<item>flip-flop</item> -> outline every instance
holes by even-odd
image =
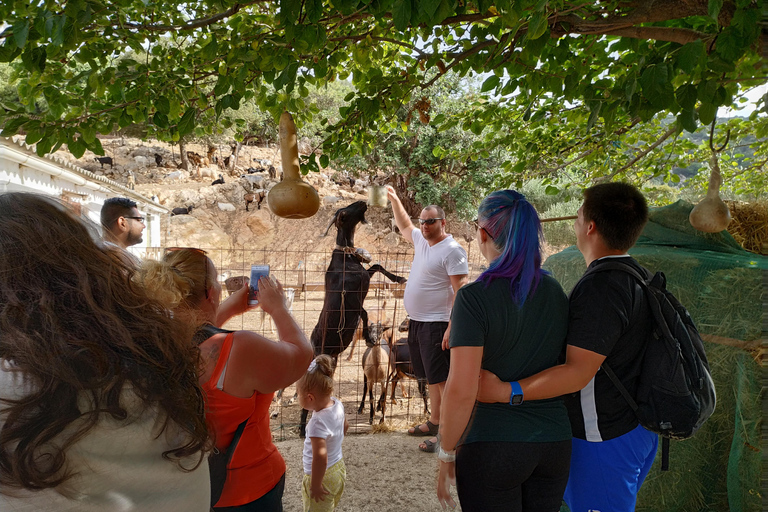
[[[420,443],[419,447],[419,451],[420,450],[427,453],[432,453],[436,452],[437,448],[437,442],[432,442],[430,438],[426,440],[422,442],[425,446],[426,447],[422,447]]]
[[[424,423],[429,429],[425,431],[420,428],[422,424],[410,428],[407,433],[412,436],[421,437],[434,437],[438,435],[439,425],[437,425],[428,420]],[[413,431],[410,430],[413,429]]]

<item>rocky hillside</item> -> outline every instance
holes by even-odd
[[[223,267],[237,268],[253,262],[266,262],[281,268],[293,268],[304,259],[308,265],[323,267],[327,264],[324,256],[334,245],[335,231],[323,236],[335,210],[352,202],[367,199],[367,183],[362,180],[339,179],[335,171],[311,174],[304,178],[317,189],[322,202],[319,212],[310,219],[296,220],[279,218],[271,213],[265,199],[258,209],[256,202],[250,204],[247,212],[244,195],[263,190],[267,191],[278,182],[281,168],[279,147],[242,146],[233,170],[204,161],[200,168],[189,173],[178,169],[174,163],[179,161],[179,150],[161,142],[114,138],[103,141],[106,154],[113,159],[113,166],[101,165],[89,151],[79,160],[64,152],[61,156],[86,169],[127,185],[132,178],[135,182],[135,190],[169,208],[193,206],[191,214],[172,216],[164,228],[166,246],[193,246],[215,251],[217,262]],[[390,207],[378,208],[371,207],[366,215],[370,225],[360,225],[356,235],[356,246],[367,248],[373,255],[407,251],[410,245],[392,230],[392,213]],[[472,234],[464,222],[449,222],[449,230],[463,245]],[[267,171],[251,173],[249,178],[243,178],[249,168],[267,168],[271,165],[276,168],[277,178],[271,179]],[[207,151],[203,146],[189,145],[187,149],[205,157]],[[221,160],[230,154],[229,147],[213,155]],[[210,184],[221,174],[224,184]],[[156,165],[155,154],[160,155],[163,163]],[[338,184],[330,178],[336,174]]]

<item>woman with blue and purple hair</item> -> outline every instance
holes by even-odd
[[[488,195],[480,205],[476,224],[479,249],[490,265],[476,281],[461,288],[456,295],[451,318],[450,351],[450,370],[443,397],[440,429],[438,498],[442,506],[456,507],[448,488],[455,481],[462,511],[499,511],[554,512],[559,510],[568,478],[571,446],[571,431],[566,409],[560,398],[526,402],[516,381],[555,365],[565,343],[568,301],[559,284],[541,268],[541,225],[536,211],[523,195],[513,190],[501,190]],[[510,404],[476,402],[480,369],[489,370],[512,385]]]

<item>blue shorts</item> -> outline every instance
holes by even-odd
[[[658,435],[649,431],[638,425],[635,429],[621,436],[607,441],[595,442],[574,438],[572,442],[571,464],[569,480],[563,498],[572,512],[634,512],[637,494],[654,461],[658,445]]]

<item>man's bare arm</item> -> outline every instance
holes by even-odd
[[[584,388],[596,374],[605,358],[603,355],[584,349],[568,345],[566,351],[566,363],[549,368],[532,376],[519,381],[526,401],[551,398],[578,391]],[[494,373],[483,370],[480,376],[480,388],[478,392],[478,401],[489,403],[499,402],[508,403],[511,393],[510,383],[501,381]]]
[[[397,194],[394,188],[390,186],[387,186],[387,195],[392,207],[396,223],[403,237],[411,243],[413,243],[412,233],[415,228],[412,223]]]

